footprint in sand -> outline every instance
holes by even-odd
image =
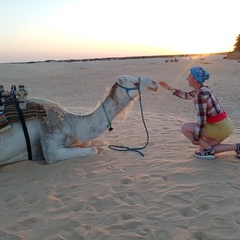
[[[200,212],[196,209],[192,209],[191,207],[185,207],[187,208],[179,209],[179,213],[184,217],[191,217],[196,215]]]
[[[125,185],[129,185],[133,183],[135,180],[135,178],[131,176],[127,176],[129,177],[126,177],[121,180],[121,184]]]
[[[191,240],[192,239],[193,240],[209,240],[209,238],[205,233],[199,232],[195,232],[191,234],[192,236]]]

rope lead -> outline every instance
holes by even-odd
[[[140,150],[141,150],[147,147],[147,146],[149,142],[149,132],[148,132],[146,124],[144,119],[142,105],[141,94],[140,89],[140,85],[138,89],[139,93],[139,99],[141,114],[143,124],[146,132],[147,138],[145,145],[143,147],[135,148],[128,147],[124,146],[110,145],[108,147],[113,150],[122,151],[133,151],[139,153],[142,157],[146,157],[145,156]]]

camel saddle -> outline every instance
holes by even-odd
[[[0,133],[10,128],[10,125],[11,123],[20,121],[20,117],[16,107],[16,103],[14,102],[11,103],[6,105],[3,111],[0,111]],[[26,101],[26,109],[22,109],[22,113],[23,115],[25,120],[29,120],[37,118],[42,118],[47,117],[47,115],[46,111],[42,105],[34,102]]]

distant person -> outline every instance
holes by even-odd
[[[187,122],[182,124],[181,129],[183,134],[187,138],[195,145],[199,145],[199,151],[194,153],[194,157],[203,158],[214,159],[216,153],[227,151],[236,151],[237,158],[240,158],[240,144],[221,144],[223,140],[230,136],[233,130],[233,124],[222,107],[214,94],[208,86],[204,85],[204,82],[209,79],[210,75],[201,67],[197,66],[190,69],[187,79],[189,86],[195,90],[189,92],[185,92],[174,88],[170,86],[166,83],[162,81],[159,82],[161,86],[168,90],[170,90],[174,95],[183,99],[192,100],[194,101],[194,105],[197,113],[197,122]]]

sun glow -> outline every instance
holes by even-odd
[[[36,6],[32,3],[24,6],[19,3],[11,12],[11,18],[3,13],[0,17],[1,22],[6,22],[1,29],[3,33],[1,39],[3,49],[0,61],[4,60],[4,57],[21,56],[26,59],[32,56],[39,56],[39,58],[78,58],[141,55],[207,53],[231,51],[236,37],[239,33],[238,20],[238,10],[235,6],[238,0],[218,1],[202,0],[200,4],[190,0],[172,0],[168,1],[158,0],[139,1],[135,0],[125,0],[114,2],[110,0],[90,0],[86,1],[82,0],[52,0],[47,6],[43,2]],[[28,9],[29,17],[22,14],[22,9]]]

